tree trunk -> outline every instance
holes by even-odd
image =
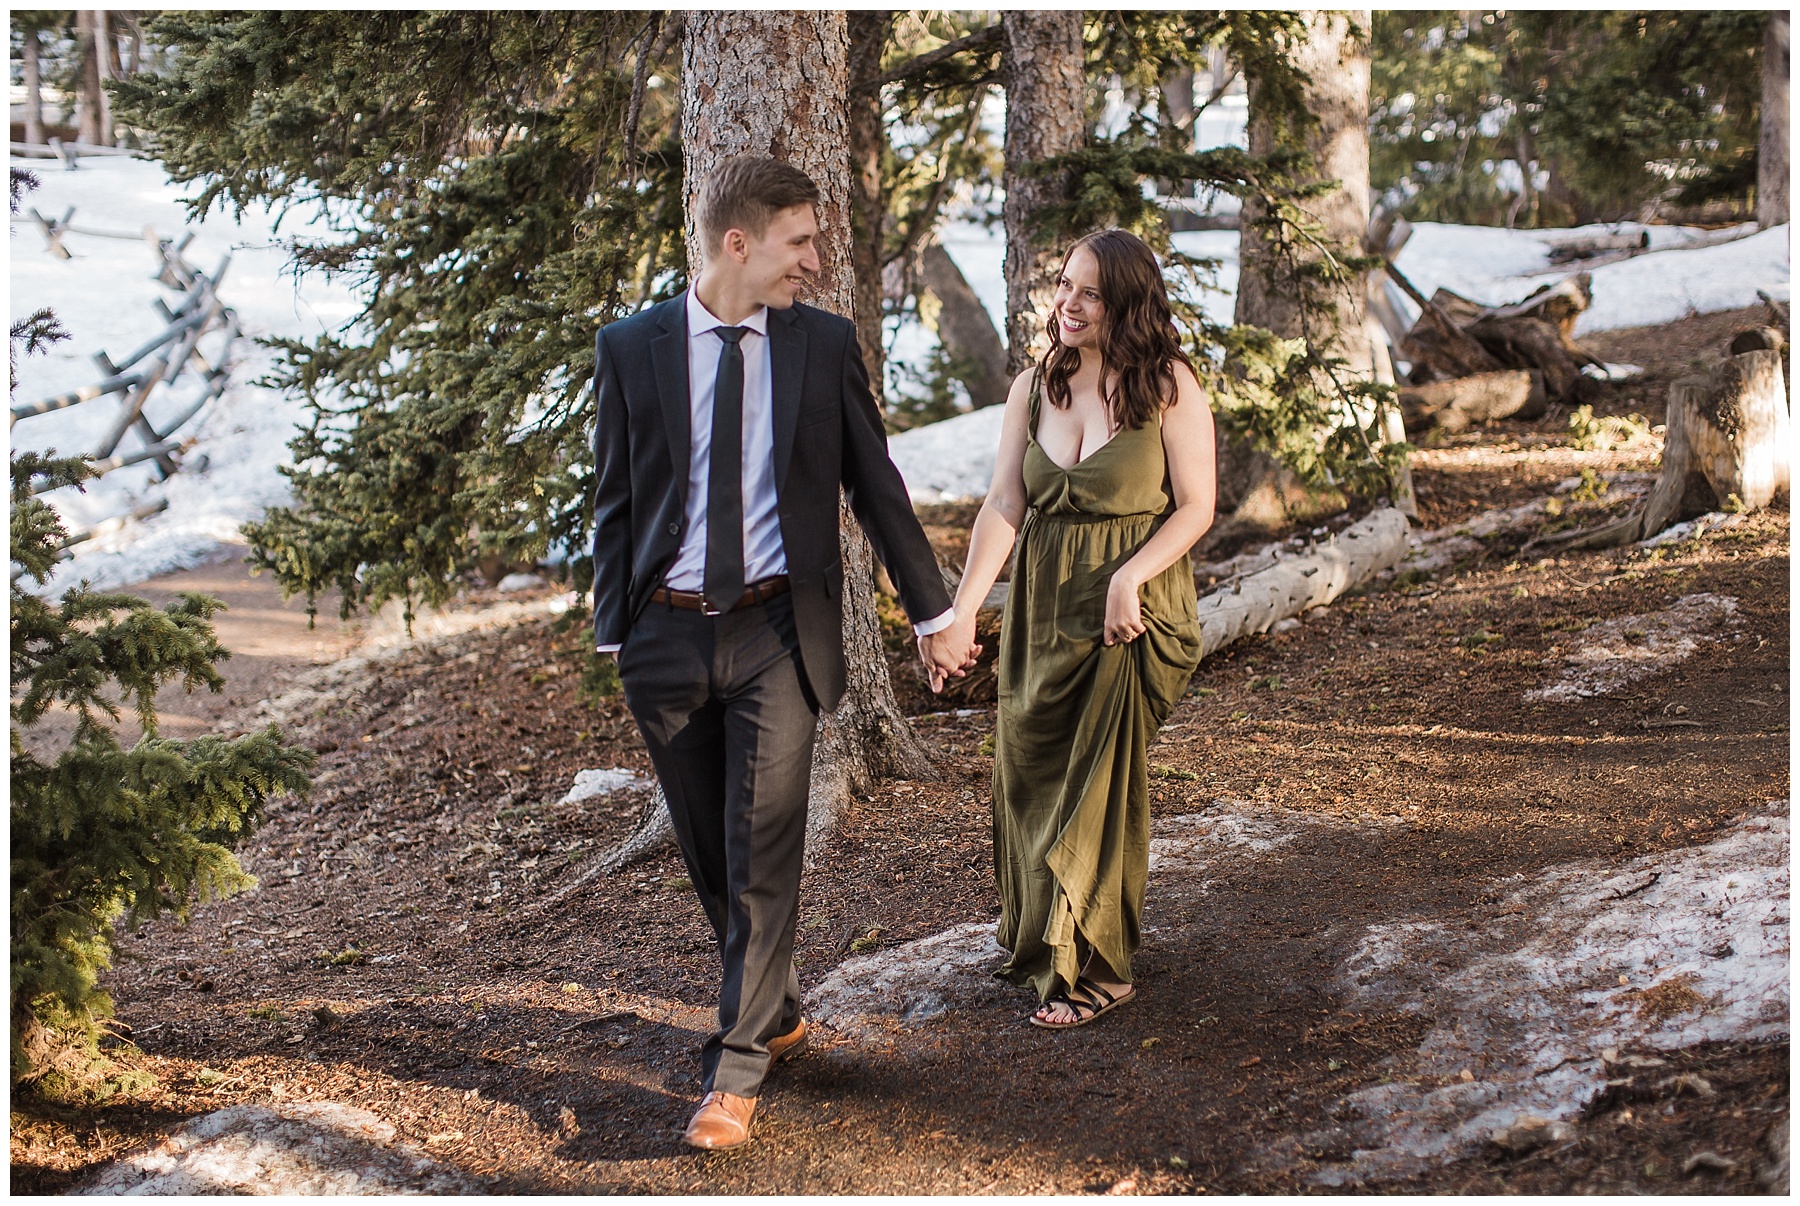
[[[1756,350],[1730,356],[1707,373],[1682,378],[1670,385],[1662,469],[1645,503],[1622,519],[1592,529],[1533,542],[1525,548],[1588,549],[1612,548],[1650,538],[1674,522],[1717,509],[1756,510],[1766,507],[1778,492],[1789,490],[1791,419],[1780,353],[1773,350]]]
[[[700,242],[693,218],[700,183],[714,163],[738,153],[778,156],[807,172],[820,186],[820,274],[809,302],[839,314],[854,314],[855,281],[851,214],[853,191],[847,99],[849,46],[846,17],[843,11],[693,11],[688,16],[682,73],[684,153],[691,271],[698,273]],[[925,776],[933,765],[899,709],[888,677],[874,598],[873,556],[845,507],[840,522],[845,572],[844,633],[849,686],[839,710],[822,718],[814,762],[809,830],[816,834],[828,828],[845,796],[881,776]]]
[[[79,64],[79,137],[82,142],[94,145],[101,145],[103,126],[102,88],[92,10],[77,10],[77,45]]]
[[[895,13],[881,10],[855,10],[848,12],[848,104],[850,140],[854,289],[854,313],[860,344],[878,402],[883,399],[885,367],[881,273],[886,200],[883,188],[882,153],[885,143],[880,89],[873,83],[880,77],[882,58]]]
[[[1308,36],[1288,49],[1289,64],[1310,77],[1304,87],[1306,109],[1318,120],[1305,133],[1305,145],[1314,158],[1313,180],[1339,181],[1339,188],[1308,203],[1308,210],[1323,223],[1325,242],[1337,252],[1354,254],[1361,246],[1370,219],[1368,140],[1370,61],[1367,43],[1369,12],[1307,12]],[[1240,269],[1234,321],[1263,327],[1285,338],[1302,337],[1345,358],[1353,371],[1367,377],[1374,369],[1367,329],[1366,289],[1360,281],[1332,292],[1334,330],[1308,330],[1296,298],[1301,282],[1276,259],[1272,248],[1252,224],[1267,211],[1253,200],[1245,200],[1240,231]],[[1234,510],[1206,541],[1211,548],[1250,532],[1267,533],[1336,510],[1344,504],[1340,493],[1309,491],[1292,472],[1263,453],[1221,448],[1221,501]],[[1249,111],[1248,146],[1251,155],[1268,156],[1284,136],[1283,118],[1271,110],[1263,80],[1247,77]]]
[[[1327,245],[1351,254],[1360,247],[1370,219],[1368,121],[1370,62],[1367,41],[1370,13],[1362,9],[1354,12],[1308,12],[1309,36],[1289,49],[1288,62],[1311,78],[1304,88],[1307,110],[1318,120],[1305,134],[1306,147],[1315,160],[1312,180],[1340,182],[1341,187],[1306,204],[1308,209],[1323,225]],[[1240,240],[1240,279],[1235,315],[1237,323],[1261,326],[1287,338],[1305,334],[1293,284],[1272,260],[1270,247],[1251,226],[1251,217],[1262,217],[1262,207],[1247,200],[1244,228]],[[1329,335],[1334,349],[1362,374],[1370,371],[1371,359],[1364,327],[1365,291],[1359,287],[1333,291],[1337,312],[1336,330]],[[1265,82],[1253,77],[1248,80],[1250,154],[1264,157],[1275,150],[1282,133],[1264,98]]]
[[[947,251],[934,239],[925,246],[920,259],[920,282],[940,303],[936,320],[937,335],[945,348],[964,368],[960,378],[975,409],[1005,403],[1010,384],[1006,351],[989,313]]]
[[[1004,207],[1008,377],[1024,371],[1048,349],[1044,327],[1065,248],[1036,241],[1036,213],[1042,206],[1062,199],[1067,187],[1066,175],[1027,177],[1022,170],[1026,164],[1081,149],[1086,134],[1085,105],[1086,86],[1080,10],[1007,10],[1002,15],[1005,43],[1003,69],[1006,91],[1006,123],[1004,139]]]
[[[1708,374],[1680,379],[1670,386],[1668,430],[1680,428],[1686,437],[1688,469],[1680,504],[1683,515],[1729,507],[1753,511],[1767,507],[1777,492],[1788,489],[1790,474],[1789,447],[1790,425],[1789,405],[1779,351],[1757,350],[1727,357]],[[1651,529],[1647,520],[1646,536],[1661,528]]]
[[[24,123],[25,141],[33,145],[42,145],[45,141],[42,113],[41,60],[40,58],[41,36],[39,29],[31,28],[24,31],[22,55],[23,59],[23,81],[26,92]]]
[[[1789,133],[1790,15],[1786,10],[1769,13],[1763,48],[1761,122],[1758,169],[1757,216],[1758,226],[1765,228],[1789,221]]]
[[[113,146],[114,136],[109,94],[104,84],[118,77],[116,42],[112,35],[108,10],[94,10],[92,14],[92,26],[94,37],[94,61],[99,77],[97,93],[100,127],[99,145]]]

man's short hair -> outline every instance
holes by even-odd
[[[700,191],[697,220],[706,253],[720,250],[725,233],[734,228],[760,238],[780,211],[801,205],[818,205],[820,194],[818,186],[807,174],[787,162],[764,156],[739,155],[725,159],[709,172]]]

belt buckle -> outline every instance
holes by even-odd
[[[701,612],[703,616],[714,617],[726,614],[726,612],[715,609],[706,598],[703,591],[701,594]]]

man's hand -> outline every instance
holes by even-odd
[[[959,619],[940,632],[917,638],[922,662],[927,672],[932,693],[940,693],[948,677],[964,677],[968,669],[974,666],[983,647],[974,641],[974,623],[972,618],[966,623]]]

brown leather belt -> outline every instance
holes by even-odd
[[[734,611],[773,598],[789,591],[790,585],[788,576],[784,574],[763,579],[751,584],[745,591],[726,611]],[[650,597],[651,602],[713,615],[725,614],[710,607],[699,592],[682,591],[660,586],[654,589]]]

